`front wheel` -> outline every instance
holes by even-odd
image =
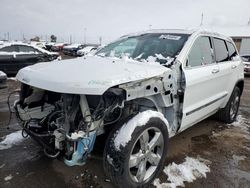
[[[151,117],[147,116],[148,120],[143,122],[145,119],[142,114],[147,115],[147,110],[137,115],[121,127],[113,131],[107,140],[104,152],[104,168],[105,172],[109,177],[113,183],[120,187],[148,187],[152,182],[159,174],[164,166],[165,161],[168,147],[168,126],[165,121],[158,117]],[[143,120],[137,117],[140,116]]]

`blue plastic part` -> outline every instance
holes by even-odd
[[[70,160],[64,159],[65,164],[69,166],[74,166],[76,165],[81,166],[85,164],[88,155],[93,149],[96,137],[96,132],[94,131],[89,133],[89,137],[86,137],[78,140],[77,143],[77,147],[76,151],[72,154],[72,159]],[[86,147],[87,145],[87,149]]]

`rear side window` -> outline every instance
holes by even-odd
[[[194,45],[193,45],[188,57],[188,66],[191,67],[204,65],[211,64],[213,61],[212,49],[210,39],[209,37],[200,37],[195,41]]]
[[[228,52],[226,46],[225,41],[221,39],[214,38],[214,45],[216,58],[216,62],[220,62],[227,61],[228,59]]]
[[[37,51],[33,48],[29,46],[21,45],[17,46],[19,47],[19,52],[28,52],[28,53],[32,52],[36,52]]]
[[[229,60],[233,60],[231,59],[237,55],[237,52],[233,44],[232,43],[227,41],[226,43],[228,48],[228,49]]]
[[[1,52],[18,52],[18,48],[17,50],[16,46],[12,45],[10,46],[8,46],[1,48],[0,49]]]

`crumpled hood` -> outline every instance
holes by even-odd
[[[118,59],[106,58],[93,56],[91,57],[86,57],[60,61],[56,61],[45,63],[41,63],[26,67],[20,70],[16,76],[18,80],[26,84],[39,88],[51,91],[62,93],[83,94],[97,95],[101,95],[109,88],[121,84],[153,77],[162,75],[165,72],[169,70],[169,69],[156,63],[143,63],[126,60]]]

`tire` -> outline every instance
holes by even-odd
[[[217,116],[218,120],[219,120],[225,123],[231,123],[235,121],[237,116],[240,102],[240,97],[241,93],[239,88],[237,87],[235,87],[226,106],[225,108],[221,109],[217,112]]]
[[[169,137],[168,132],[168,128],[166,124],[161,118],[157,117],[150,117],[148,121],[144,124],[138,126],[132,131],[125,131],[124,126],[128,125],[119,126],[111,132],[105,146],[104,153],[104,161],[103,159],[104,170],[109,179],[118,187],[127,187],[131,188],[136,187],[144,188],[149,186],[152,182],[159,174],[162,171],[166,157],[168,146]],[[121,137],[121,134],[130,139],[125,145],[122,141],[117,141],[117,137]],[[137,115],[129,121],[135,119]],[[116,148],[118,144],[120,147]]]

